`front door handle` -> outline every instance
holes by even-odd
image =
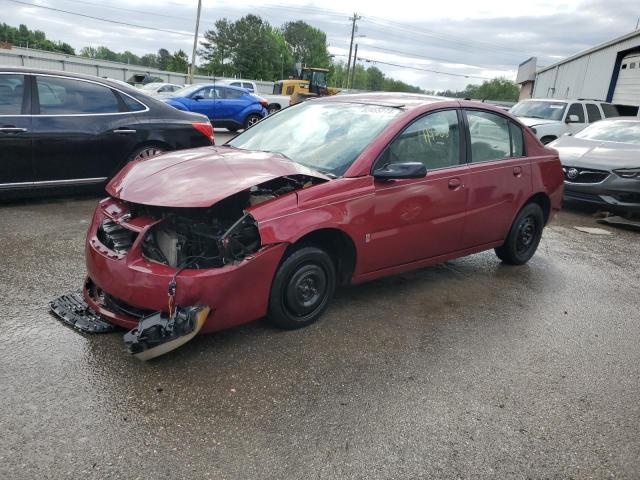
[[[0,127],[0,132],[3,133],[23,133],[29,131],[25,128],[16,127],[12,126],[8,126],[6,127]]]
[[[120,134],[135,134],[137,131],[134,129],[127,129],[121,128],[123,129],[117,129],[113,130],[113,133]]]
[[[451,178],[448,183],[448,185],[449,189],[453,190],[457,189],[462,186],[461,180],[458,178]]]
[[[513,175],[516,177],[520,177],[522,174],[522,167],[518,166],[515,166],[513,169]]]

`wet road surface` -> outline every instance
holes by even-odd
[[[290,332],[278,331],[262,321],[227,332],[199,337],[177,352],[144,364],[126,354],[120,334],[82,336],[49,316],[46,302],[81,285],[84,273],[83,238],[97,198],[31,201],[0,206],[0,322],[0,478],[304,479],[309,478],[637,478],[640,474],[640,234],[603,226],[613,234],[599,237],[574,230],[573,225],[598,226],[588,213],[566,210],[545,232],[538,253],[527,266],[504,267],[490,251],[422,270],[340,290],[322,321],[308,328]]]

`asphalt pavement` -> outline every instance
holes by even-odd
[[[519,267],[503,266],[491,251],[420,270],[340,290],[321,322],[297,331],[278,331],[262,321],[222,333],[199,337],[174,353],[144,364],[126,354],[121,333],[81,336],[49,315],[47,303],[58,295],[80,287],[84,276],[83,240],[98,197],[17,202],[0,206],[0,478],[7,479],[202,479],[532,478],[536,479],[603,478],[633,479],[640,478],[640,234],[598,225],[588,211],[565,211],[546,229],[538,252],[529,264]],[[594,235],[574,230],[575,225],[608,229],[610,235]]]

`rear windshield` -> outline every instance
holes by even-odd
[[[510,109],[510,113],[516,116],[551,120],[561,120],[567,105],[565,102],[541,101],[527,101],[518,103]]]
[[[576,138],[591,140],[617,142],[621,143],[636,144],[640,145],[640,122],[629,120],[614,120],[612,121],[601,121],[593,124],[585,128],[575,135]]]
[[[241,149],[265,151],[281,153],[293,161],[321,172],[337,176],[343,175],[360,154],[395,117],[402,113],[401,109],[391,107],[363,104],[335,102],[325,103],[312,100],[289,108],[268,117],[232,140],[228,144]],[[288,132],[284,136],[274,132]]]

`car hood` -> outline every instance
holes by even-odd
[[[640,167],[640,145],[635,145],[629,144],[582,139],[571,136],[564,136],[554,142],[550,146],[558,151],[562,165],[607,170],[622,168],[631,168]]]
[[[520,121],[526,125],[526,126],[531,127],[539,125],[553,124],[557,124],[561,123],[560,121],[548,119],[544,119],[527,117],[517,117]]]
[[[291,161],[281,154],[257,151],[242,150],[226,146],[200,148],[170,152],[151,159],[132,162],[123,168],[107,185],[107,192],[112,196],[130,202],[156,206],[175,207],[208,207],[233,194],[279,177],[294,175],[304,175],[329,181],[329,177]]]

